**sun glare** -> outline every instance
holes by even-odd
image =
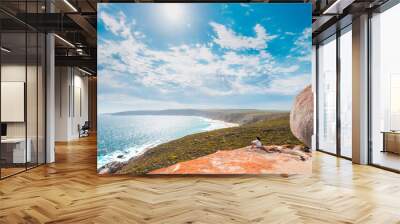
[[[185,8],[183,4],[175,3],[163,3],[161,7],[162,11],[163,14],[167,21],[176,24],[182,22],[186,19],[184,18],[185,12]]]

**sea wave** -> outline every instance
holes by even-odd
[[[207,131],[209,131],[219,129],[232,127],[236,127],[240,125],[236,123],[231,123],[220,120],[215,120],[207,118],[203,118],[205,121],[209,123],[209,126],[202,130]]]
[[[121,162],[125,162],[134,157],[140,156],[141,155],[149,149],[158,146],[158,145],[163,143],[163,141],[159,140],[152,142],[139,146],[135,147],[131,147],[123,150],[117,150],[98,157],[97,160],[97,167],[99,168],[108,163],[114,161]]]
[[[97,167],[99,168],[108,163],[116,161],[119,162],[125,162],[134,157],[140,156],[148,150],[161,144],[162,144],[175,139],[158,139],[158,140],[146,143],[139,146],[132,147],[121,150],[116,150],[112,152],[108,152],[102,153],[97,156]],[[239,126],[239,124],[226,122],[225,121],[209,119],[209,118],[199,117],[209,124],[209,125],[201,131],[209,131],[219,129]],[[197,131],[193,133],[198,133]]]

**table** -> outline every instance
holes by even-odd
[[[6,139],[1,139],[2,149],[2,158],[6,158],[7,162],[18,164],[18,163],[22,163],[31,162],[31,145],[32,143],[30,138],[27,139],[23,138],[4,138]],[[27,146],[25,151],[25,149],[25,140],[27,140]],[[8,155],[10,152],[13,155]],[[11,145],[11,150],[10,148]]]
[[[400,131],[384,131],[380,132],[383,134],[383,148],[382,152],[389,152],[393,153],[400,154]]]

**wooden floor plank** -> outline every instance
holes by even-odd
[[[240,175],[223,177],[197,176],[172,176],[140,177],[118,176],[101,177],[96,174],[96,140],[94,136],[65,144],[56,144],[56,163],[40,167],[0,181],[0,223],[211,223],[400,223],[400,175],[368,166],[355,165],[348,161],[318,152],[313,154],[313,174],[309,176],[294,176],[284,177],[275,175],[253,176]]]

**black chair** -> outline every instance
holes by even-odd
[[[79,138],[84,137],[90,136],[89,135],[90,124],[89,121],[85,121],[84,125],[80,127],[80,125],[78,125],[79,133]]]

